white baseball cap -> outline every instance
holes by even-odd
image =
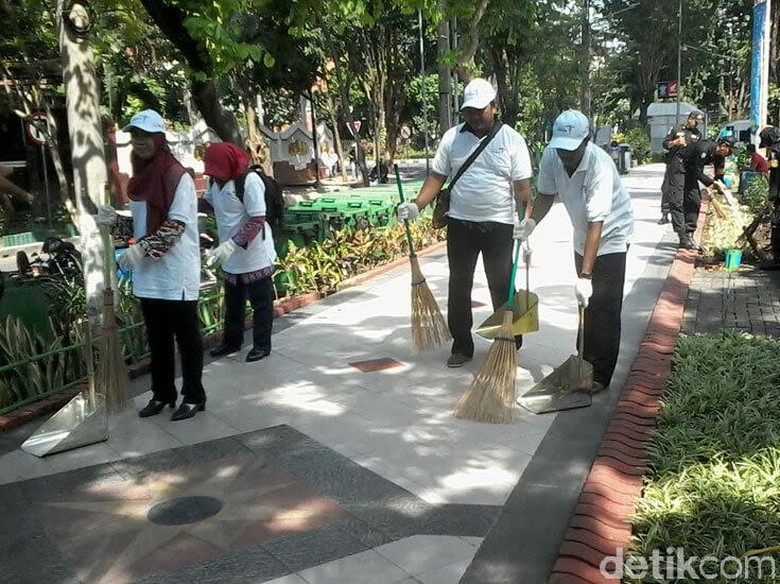
[[[155,110],[147,109],[135,114],[131,119],[128,125],[123,128],[123,132],[129,132],[132,128],[136,128],[148,133],[165,133],[165,124],[163,118]]]
[[[483,109],[495,100],[496,92],[491,83],[484,79],[480,78],[475,78],[468,83],[464,91],[463,100],[461,107],[461,111],[466,108]]]
[[[552,138],[548,146],[554,148],[558,148],[569,151],[576,150],[584,140],[590,133],[590,128],[588,119],[581,111],[571,109],[563,112],[554,121]]]

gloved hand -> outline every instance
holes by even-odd
[[[515,224],[513,235],[514,239],[518,239],[527,240],[535,228],[536,226],[536,221],[530,218],[522,220],[519,224]]]
[[[207,266],[218,265],[222,264],[238,249],[238,245],[230,238],[212,250],[206,251],[205,258]]]
[[[585,278],[578,278],[578,279],[575,285],[575,294],[579,305],[584,308],[588,306],[590,297],[592,296],[593,291],[591,279]]]
[[[405,202],[400,204],[399,204],[396,210],[398,221],[413,220],[417,219],[420,213],[417,204],[410,202]]]
[[[133,244],[119,257],[118,261],[119,267],[123,270],[132,270],[145,256],[145,249],[139,244]]]
[[[117,219],[117,212],[112,206],[108,205],[99,205],[96,217],[96,223],[101,226],[110,226],[116,223]]]
[[[712,185],[719,193],[723,194],[726,188],[724,184],[717,180],[715,181],[714,181]]]

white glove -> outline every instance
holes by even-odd
[[[527,240],[535,228],[536,226],[536,221],[530,218],[522,220],[519,224],[515,224],[514,229],[513,235],[514,239],[518,239]]]
[[[215,264],[220,265],[224,263],[238,248],[238,246],[232,239],[228,239],[212,250],[206,251],[205,256],[206,265],[211,266]]]
[[[590,297],[592,296],[593,291],[591,279],[583,278],[578,278],[575,287],[575,294],[579,305],[584,308],[588,306]]]
[[[417,204],[410,202],[405,202],[400,204],[399,204],[396,210],[398,220],[401,221],[409,220],[413,220],[417,219],[420,213]]]
[[[123,270],[132,270],[145,256],[145,249],[139,244],[133,244],[119,257],[118,261],[119,267]]]
[[[96,217],[96,223],[101,226],[111,226],[117,222],[117,212],[112,206],[108,205],[99,205]]]

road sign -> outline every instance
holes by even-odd
[[[28,140],[35,145],[46,145],[46,134],[44,130],[48,129],[48,119],[45,113],[36,113],[31,116],[32,119],[25,122],[25,129]]]

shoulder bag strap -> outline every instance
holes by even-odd
[[[458,180],[497,134],[503,126],[504,124],[500,122],[497,122],[488,134],[474,150],[463,164],[450,182],[447,188],[451,190]]]

